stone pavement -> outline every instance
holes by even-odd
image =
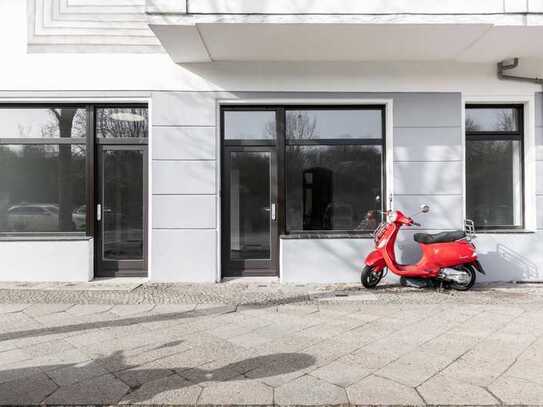
[[[260,303],[243,304],[207,303],[153,303],[150,295],[146,301],[115,304],[113,294],[85,294],[82,301],[64,302],[75,297],[57,290],[49,297],[42,291],[0,290],[0,404],[180,404],[201,405],[222,404],[253,405],[406,404],[413,405],[436,404],[543,404],[543,286],[485,286],[469,293],[454,293],[391,287],[371,292],[330,288],[303,293],[302,287],[284,288],[280,303],[264,300]],[[32,302],[30,298],[55,299],[54,303]],[[26,303],[6,300],[12,298],[28,299]],[[273,298],[274,293],[266,293],[263,299]]]

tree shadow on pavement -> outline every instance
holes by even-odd
[[[123,403],[141,403],[151,400],[160,393],[172,392],[207,382],[222,382],[252,380],[289,374],[306,369],[315,364],[315,357],[304,353],[279,353],[249,358],[214,369],[207,369],[182,365],[182,353],[177,355],[181,366],[172,366],[165,362],[166,367],[145,368],[127,363],[122,351],[118,351],[104,358],[97,358],[86,364],[71,363],[28,367],[0,372],[11,377],[18,377],[19,380],[0,384],[0,394],[7,384],[10,387],[6,389],[13,394],[24,394],[33,390],[32,376],[36,374],[37,367],[54,379],[59,376],[54,373],[63,371],[73,377],[81,377],[80,381],[59,387],[42,402],[48,404],[115,404],[122,400]],[[111,376],[102,374],[97,376],[95,371],[103,371],[104,366],[113,365],[117,366],[112,373],[129,387],[128,391],[115,392],[101,391],[98,387],[93,393],[83,390],[93,386],[93,381],[99,381],[101,377],[109,377],[108,381],[112,381]],[[136,376],[131,376],[132,373],[142,380],[130,381]],[[0,395],[0,404],[7,401]],[[121,359],[125,364],[118,365]],[[168,397],[176,397],[171,393]],[[160,366],[160,362],[153,365]]]

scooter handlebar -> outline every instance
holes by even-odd
[[[418,227],[423,226],[421,224],[413,221],[411,224],[413,226],[420,226]]]

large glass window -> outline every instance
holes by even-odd
[[[51,233],[66,233],[85,234],[87,230],[86,209],[87,186],[86,175],[88,123],[88,111],[85,107],[69,106],[59,107],[55,106],[45,107],[20,106],[0,108],[0,234]]]
[[[380,221],[380,212],[382,208],[383,178],[383,108],[367,108],[304,109],[286,110],[286,231],[367,231],[375,229]]]
[[[384,106],[279,106],[240,108],[230,107],[222,110],[223,140],[225,148],[244,147],[258,151],[259,146],[266,145],[266,151],[275,151],[277,158],[278,173],[277,182],[279,194],[277,205],[277,219],[280,233],[301,233],[360,232],[373,231],[381,221],[381,212],[384,208],[384,158],[385,152],[384,127]],[[253,202],[255,209],[269,216],[270,206]],[[244,221],[249,218],[251,202],[249,198],[242,213]],[[253,171],[249,176],[254,180],[261,176],[263,183],[265,174]],[[224,188],[236,189],[231,185],[224,185]],[[231,209],[236,205],[230,202]]]
[[[92,160],[95,143],[103,144],[104,139],[115,139],[112,143],[120,143],[127,139],[142,139],[137,143],[146,143],[148,128],[147,107],[137,105],[129,106],[54,105],[0,105],[0,235],[41,234],[67,234],[84,235],[93,233],[94,212],[88,213],[87,207],[93,207],[93,179],[95,166]]]
[[[523,227],[523,157],[522,106],[497,106],[471,105],[466,107],[466,185],[467,217],[475,222],[476,227],[482,229],[498,229],[519,228]]]

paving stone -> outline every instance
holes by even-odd
[[[32,304],[0,304],[0,314],[15,313],[20,312],[29,307]]]
[[[316,369],[315,359],[312,355],[305,353],[279,353],[247,359],[237,365],[245,366],[244,373],[246,377],[257,379],[272,387],[278,387]],[[235,367],[238,371],[242,370]]]
[[[498,404],[498,401],[486,390],[480,387],[456,380],[443,375],[439,374],[433,377],[420,386],[418,390],[421,395],[428,404],[439,405],[491,405]]]
[[[112,305],[102,304],[78,304],[66,310],[66,312],[72,315],[83,316],[102,313],[106,312],[112,309],[113,307]]]
[[[355,364],[348,364],[337,361],[331,363],[311,372],[311,375],[341,387],[346,387],[360,380],[371,373],[371,370],[363,368]]]
[[[223,382],[231,380],[243,380],[244,378],[238,371],[228,366],[217,366],[215,362],[210,362],[199,367],[185,370],[178,372],[178,375],[193,383],[203,387],[209,386],[211,384],[217,382]]]
[[[543,385],[538,384],[522,379],[506,375],[497,379],[493,384],[489,386],[489,390],[504,403],[512,405],[539,405],[543,404]]]
[[[34,405],[39,404],[50,394],[56,390],[59,387],[43,373],[38,373],[33,375],[21,378],[5,383],[0,384],[0,405]]]
[[[346,388],[350,403],[358,405],[399,405],[403,404],[412,405],[419,405],[424,404],[422,400],[414,389],[384,378],[371,375],[351,386]]]
[[[33,358],[37,358],[42,356],[51,355],[72,351],[77,349],[77,348],[65,340],[55,340],[53,341],[43,342],[35,345],[27,346],[21,349],[26,354]]]
[[[79,363],[67,365],[60,368],[48,371],[47,374],[58,386],[65,386],[84,381],[90,378],[104,375],[108,373],[108,371],[93,361],[85,361]]]
[[[377,353],[372,352],[366,349],[361,349],[351,354],[347,355],[337,361],[345,361],[348,363],[358,364],[361,368],[372,370],[376,370],[381,368],[396,359],[396,356],[381,352]]]
[[[145,383],[174,374],[174,370],[163,367],[163,363],[159,360],[158,360],[132,368],[116,372],[115,375],[132,388],[137,387]]]
[[[376,374],[383,377],[388,378],[411,387],[415,387],[422,383],[453,361],[446,357],[442,357],[420,351],[413,351],[395,361],[378,370]]]
[[[305,375],[281,386],[275,390],[275,402],[280,405],[335,405],[344,404],[348,402],[346,394],[344,389],[312,376]]]
[[[34,375],[42,373],[42,370],[37,365],[35,361],[31,359],[26,359],[26,360],[7,363],[0,363],[0,383],[10,382],[17,379]]]
[[[124,316],[140,314],[147,314],[154,308],[154,304],[140,304],[138,305],[132,304],[128,305],[116,305],[108,311],[118,316]]]
[[[78,383],[61,387],[45,400],[45,404],[115,404],[127,393],[129,387],[111,375],[107,374]]]
[[[224,382],[218,382],[212,383],[204,388],[198,400],[198,405],[226,404],[235,405],[269,405],[273,403],[274,399],[273,394],[273,390],[269,387],[257,381],[244,379],[246,380],[235,380]]]
[[[173,375],[145,383],[138,389],[128,394],[121,400],[120,404],[135,404],[158,405],[170,404],[181,405],[195,405],[202,390],[202,388],[174,374]]]
[[[25,308],[24,313],[28,315],[36,317],[41,316],[48,314],[60,313],[65,311],[73,306],[73,304],[34,304],[29,307]]]

